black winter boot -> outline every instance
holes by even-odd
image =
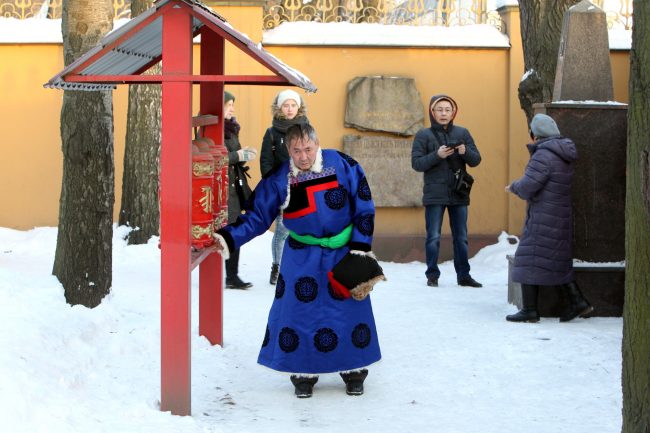
[[[363,383],[368,374],[368,369],[361,369],[363,370],[354,371],[340,374],[346,385],[346,392],[348,395],[352,395],[356,396],[361,395],[365,392],[364,391]]]
[[[238,275],[238,267],[240,251],[239,249],[235,249],[235,250],[231,252],[229,259],[225,261],[226,275],[226,289],[246,289],[253,286],[251,283],[242,281]]]
[[[273,263],[270,275],[269,283],[274,286],[277,282],[279,274],[279,264],[277,264]]]
[[[561,289],[564,295],[566,306],[559,319],[560,322],[568,322],[579,316],[581,317],[593,311],[593,308],[584,296],[575,282],[571,282],[562,286]]]
[[[243,281],[238,277],[240,276],[237,276],[233,277],[227,277],[226,280],[226,286],[224,286],[228,289],[235,289],[244,290],[249,288],[252,287],[252,283]]]
[[[505,316],[507,321],[516,322],[523,322],[534,323],[539,322],[540,317],[537,309],[538,287],[537,285],[521,284],[522,296],[522,300],[523,308],[515,314]]]
[[[303,376],[291,375],[290,379],[295,388],[295,393],[296,397],[301,398],[308,398],[312,396],[313,392],[313,386],[319,381],[317,376],[309,377],[311,376]]]

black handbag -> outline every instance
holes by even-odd
[[[454,189],[457,193],[469,196],[474,180],[473,176],[461,169],[457,169],[454,174],[455,178]]]
[[[239,199],[240,207],[244,208],[246,204],[252,193],[252,191],[249,186],[246,178],[251,176],[248,173],[249,167],[240,162],[235,165],[235,171],[234,169],[235,177],[234,182],[236,191]]]

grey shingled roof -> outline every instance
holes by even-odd
[[[47,82],[43,87],[70,90],[107,90],[116,88],[116,83],[69,82],[63,79],[68,75],[137,75],[162,59],[162,13],[157,12],[169,2],[183,3],[192,8],[195,14],[192,18],[193,35],[197,35],[200,29],[207,23],[212,23],[221,29],[229,41],[265,66],[276,75],[285,79],[288,84],[297,86],[309,92],[314,92],[318,89],[308,78],[298,71],[288,66],[256,44],[245,35],[236,30],[221,16],[200,2],[191,0],[157,0],[150,9],[142,13],[118,29],[105,36],[98,45],[69,65]],[[131,32],[146,21],[150,21],[131,35],[121,40],[122,37]],[[109,47],[121,39],[117,46]]]

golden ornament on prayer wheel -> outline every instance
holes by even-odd
[[[214,241],[213,237],[214,217],[214,195],[213,191],[214,173],[214,158],[210,153],[201,151],[193,142],[192,163],[192,175],[191,240],[193,248],[200,249],[212,245]]]
[[[228,189],[229,185],[228,178],[228,151],[224,145],[216,145],[212,139],[205,137],[194,140],[198,148],[203,152],[207,152],[211,154],[214,160],[213,191],[215,201],[213,207],[214,230],[218,230],[228,223]]]

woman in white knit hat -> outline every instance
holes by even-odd
[[[288,128],[297,124],[305,124],[309,123],[306,113],[306,106],[299,94],[295,90],[287,89],[278,93],[274,99],[271,108],[273,118],[271,127],[267,129],[263,138],[260,155],[260,167],[262,176],[265,177],[289,158],[285,141]],[[282,214],[275,219],[275,229],[272,241],[272,265],[269,283],[275,286],[279,273],[279,266],[283,249],[288,233],[282,222]]]

